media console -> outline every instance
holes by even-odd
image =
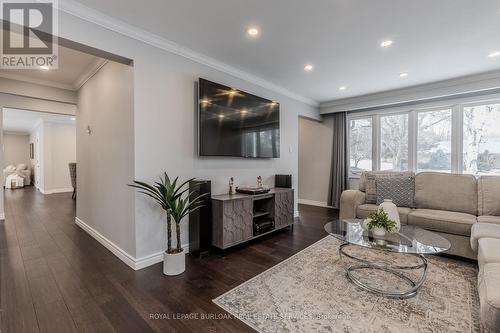
[[[232,195],[228,194],[212,196],[212,245],[220,249],[226,249],[235,245],[254,239],[272,232],[289,226],[293,226],[294,210],[294,190],[286,188],[273,188],[268,193],[253,195],[239,193]]]

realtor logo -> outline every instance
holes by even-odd
[[[32,2],[24,0],[0,0],[1,8],[1,16],[3,23],[1,49],[1,58],[0,67],[12,69],[35,69],[41,67],[45,69],[56,69],[58,65],[58,48],[56,43],[57,29],[57,0],[48,0]]]

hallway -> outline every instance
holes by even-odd
[[[237,319],[201,319],[171,318],[176,314],[203,313],[222,314],[226,312],[214,305],[211,300],[313,243],[326,235],[322,227],[326,221],[335,217],[337,211],[301,205],[301,220],[296,222],[294,233],[287,230],[231,251],[223,257],[215,254],[203,259],[187,256],[187,271],[179,276],[167,278],[161,274],[161,264],[157,264],[139,271],[133,271],[74,223],[75,205],[70,193],[43,195],[32,188],[5,191],[6,220],[0,222],[0,333],[37,332],[147,332],[155,331],[172,332],[253,332]],[[153,314],[170,315],[169,319],[150,319]]]

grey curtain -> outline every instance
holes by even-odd
[[[332,156],[329,186],[328,204],[336,209],[340,208],[340,197],[342,193],[347,187],[347,174],[348,170],[347,147],[347,119],[346,121],[347,113],[345,112],[340,112],[332,115],[333,119],[333,133]]]

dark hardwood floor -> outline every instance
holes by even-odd
[[[74,223],[75,205],[70,193],[43,195],[31,188],[5,191],[6,220],[0,222],[0,333],[35,332],[148,332],[154,331],[171,332],[253,332],[250,328],[237,319],[216,318],[227,313],[210,301],[216,297],[294,254],[325,236],[323,225],[338,215],[336,210],[300,205],[300,215],[293,231],[283,230],[272,235],[226,252],[224,257],[217,253],[203,259],[188,256],[186,273],[175,277],[164,277],[160,263],[136,272],[130,269]],[[195,319],[203,314],[215,316],[211,319]],[[190,314],[194,319],[181,318]]]

